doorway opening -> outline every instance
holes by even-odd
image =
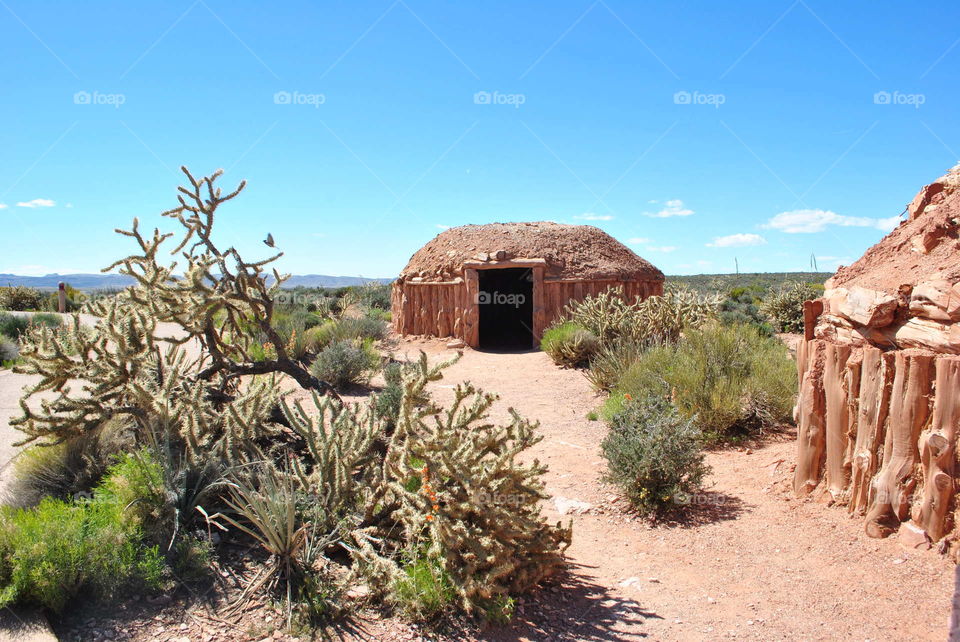
[[[533,347],[533,274],[531,268],[500,268],[478,270],[479,343],[481,348],[498,350],[526,350]]]

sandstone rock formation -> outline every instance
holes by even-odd
[[[908,218],[851,266],[842,268],[826,282],[824,297],[805,304],[805,337],[798,351],[800,390],[797,406],[798,457],[793,486],[796,493],[847,506],[850,513],[864,516],[866,533],[876,538],[898,533],[905,546],[924,548],[937,544],[956,556],[960,550],[956,497],[958,486],[957,438],[960,430],[960,165],[923,189],[907,207]]]

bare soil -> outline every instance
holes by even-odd
[[[717,449],[707,455],[713,470],[703,494],[695,498],[680,521],[653,525],[632,515],[613,489],[601,481],[605,465],[598,448],[606,430],[602,423],[585,418],[601,401],[578,371],[556,368],[542,352],[490,353],[465,349],[463,356],[432,389],[438,402],[448,401],[455,383],[466,380],[501,396],[492,418],[506,420],[509,406],[539,422],[544,439],[531,454],[550,466],[545,481],[553,499],[543,507],[549,520],[573,520],[574,536],[568,573],[520,600],[513,623],[479,628],[471,623],[453,622],[436,629],[419,628],[389,617],[372,605],[336,632],[342,639],[391,640],[448,639],[511,640],[709,640],[728,638],[767,640],[945,640],[953,588],[954,566],[936,552],[905,550],[894,540],[867,539],[859,519],[850,519],[845,510],[794,498],[790,489],[795,433],[791,430],[764,436],[753,443]],[[102,617],[87,613],[55,624],[59,633],[74,639],[92,639],[90,631],[108,631],[118,639],[155,640],[236,640],[293,639],[273,630],[281,621],[280,612],[266,606],[245,615],[244,621],[230,625],[216,619],[216,606],[183,592],[161,605],[145,600],[117,607]],[[454,355],[442,341],[410,339],[399,342],[396,352],[414,357],[422,349],[434,360]],[[582,511],[560,515],[557,504],[579,501]]]

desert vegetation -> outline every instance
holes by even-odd
[[[545,467],[523,455],[538,442],[537,425],[511,411],[505,423],[487,419],[497,396],[464,383],[453,387],[453,401],[444,407],[434,402],[426,386],[440,379],[450,362],[429,363],[425,354],[410,361],[381,357],[390,301],[382,285],[338,291],[282,291],[284,276],[270,266],[282,253],[249,262],[234,248],[219,245],[213,229],[219,208],[242,192],[244,184],[227,193],[215,184],[221,172],[198,179],[184,168],[187,184],[179,188],[178,206],[164,213],[179,232],[143,234],[137,220],[120,234],[134,241],[135,253],[111,265],[137,282],[124,290],[89,302],[83,309],[100,320],[91,328],[76,315],[61,325],[41,318],[2,317],[4,332],[18,342],[17,372],[36,376],[21,402],[22,415],[12,422],[23,434],[10,500],[0,513],[0,600],[4,604],[36,604],[54,611],[69,609],[77,598],[108,598],[122,591],[167,591],[185,582],[217,583],[234,559],[221,554],[226,542],[252,547],[260,563],[223,607],[224,615],[241,612],[251,600],[271,599],[282,605],[285,628],[319,625],[374,599],[405,618],[423,620],[458,613],[500,621],[511,618],[514,598],[563,567],[563,554],[572,539],[570,526],[548,523],[540,514]],[[383,368],[385,387],[358,404],[344,402],[337,392],[367,381]],[[181,269],[161,262],[167,251],[185,261]]]
[[[682,509],[685,497],[696,491],[708,472],[702,450],[705,445],[735,441],[790,421],[796,386],[796,369],[786,347],[772,335],[768,322],[781,325],[802,320],[802,300],[793,304],[802,285],[769,293],[776,301],[771,317],[760,316],[767,305],[753,306],[749,315],[731,308],[730,300],[741,302],[751,293],[739,288],[726,297],[716,294],[700,294],[683,287],[669,287],[664,295],[630,302],[616,288],[568,305],[563,318],[545,333],[541,347],[559,365],[567,367],[585,365],[584,373],[596,390],[608,394],[598,414],[609,424],[609,434],[601,446],[608,465],[608,479],[621,489],[640,513],[653,516]]]

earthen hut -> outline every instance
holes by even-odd
[[[562,313],[565,304],[603,291],[612,286],[623,286],[624,296],[631,298],[663,294],[664,273],[597,227],[540,222],[464,225],[442,232],[414,254],[392,287],[393,325],[399,334],[458,338],[471,347],[528,348],[538,343],[544,330]]]

